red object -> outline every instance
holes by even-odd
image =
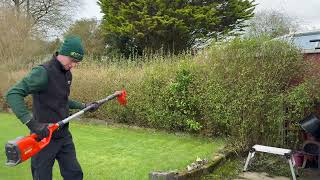
[[[124,106],[127,104],[126,96],[127,94],[125,90],[123,90],[121,94],[121,96],[120,94],[117,98],[119,103]]]
[[[38,136],[36,134],[32,134],[28,136],[24,137],[20,137],[10,142],[6,145],[6,150],[7,156],[10,156],[13,161],[8,161],[6,164],[9,166],[14,166],[29,159],[31,157],[36,154],[49,144],[52,136],[52,133],[59,127],[58,123],[50,125],[48,127],[50,133],[48,137],[47,138],[43,138],[41,141],[37,141]]]
[[[293,154],[293,158],[297,167],[302,167],[304,159],[304,154],[301,152],[296,152]]]
[[[48,137],[43,139],[42,140],[38,142],[37,139],[38,138],[36,134],[32,134],[21,140],[17,142],[18,148],[24,151],[22,152],[21,153],[22,161],[24,161],[28,159],[45,147],[49,144],[52,136],[52,133],[60,126],[57,124],[53,124],[48,127],[50,133]]]

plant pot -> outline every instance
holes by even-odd
[[[293,157],[293,159],[295,163],[296,167],[302,167],[304,159],[304,154],[301,152],[296,152],[292,155]]]
[[[320,120],[315,114],[311,114],[305,118],[299,122],[299,123],[303,130],[315,137],[318,138],[320,138]]]

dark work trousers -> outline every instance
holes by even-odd
[[[31,162],[31,168],[33,180],[52,180],[52,170],[55,160],[57,160],[59,164],[61,176],[66,180],[83,180],[83,173],[80,165],[76,157],[75,147],[72,138],[71,134],[66,136],[58,139],[52,139],[48,146],[47,146],[34,156],[32,157]]]

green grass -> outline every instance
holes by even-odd
[[[72,122],[70,126],[77,152],[77,156],[84,173],[84,179],[92,180],[117,179],[128,179],[132,180],[137,179],[148,179],[148,173],[155,170],[179,170],[184,169],[186,165],[194,161],[197,157],[206,158],[210,158],[213,153],[224,146],[224,141],[220,139],[214,141],[202,138],[193,137],[188,135],[177,135],[140,129],[123,128],[115,127],[108,127],[100,125],[89,125]],[[11,114],[0,113],[0,140],[3,145],[8,141],[22,135],[27,135],[28,131],[26,127],[22,124]],[[17,180],[31,179],[30,165],[30,161],[25,162],[15,167],[6,167],[4,164],[6,159],[3,146],[0,150],[0,180],[4,179]],[[58,163],[56,161],[54,169],[54,179],[58,180],[62,179],[59,173]]]

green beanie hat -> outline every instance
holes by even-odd
[[[60,47],[59,54],[71,57],[75,59],[75,60],[79,62],[82,61],[84,54],[84,50],[82,45],[81,38],[78,36],[66,36],[63,43]]]

